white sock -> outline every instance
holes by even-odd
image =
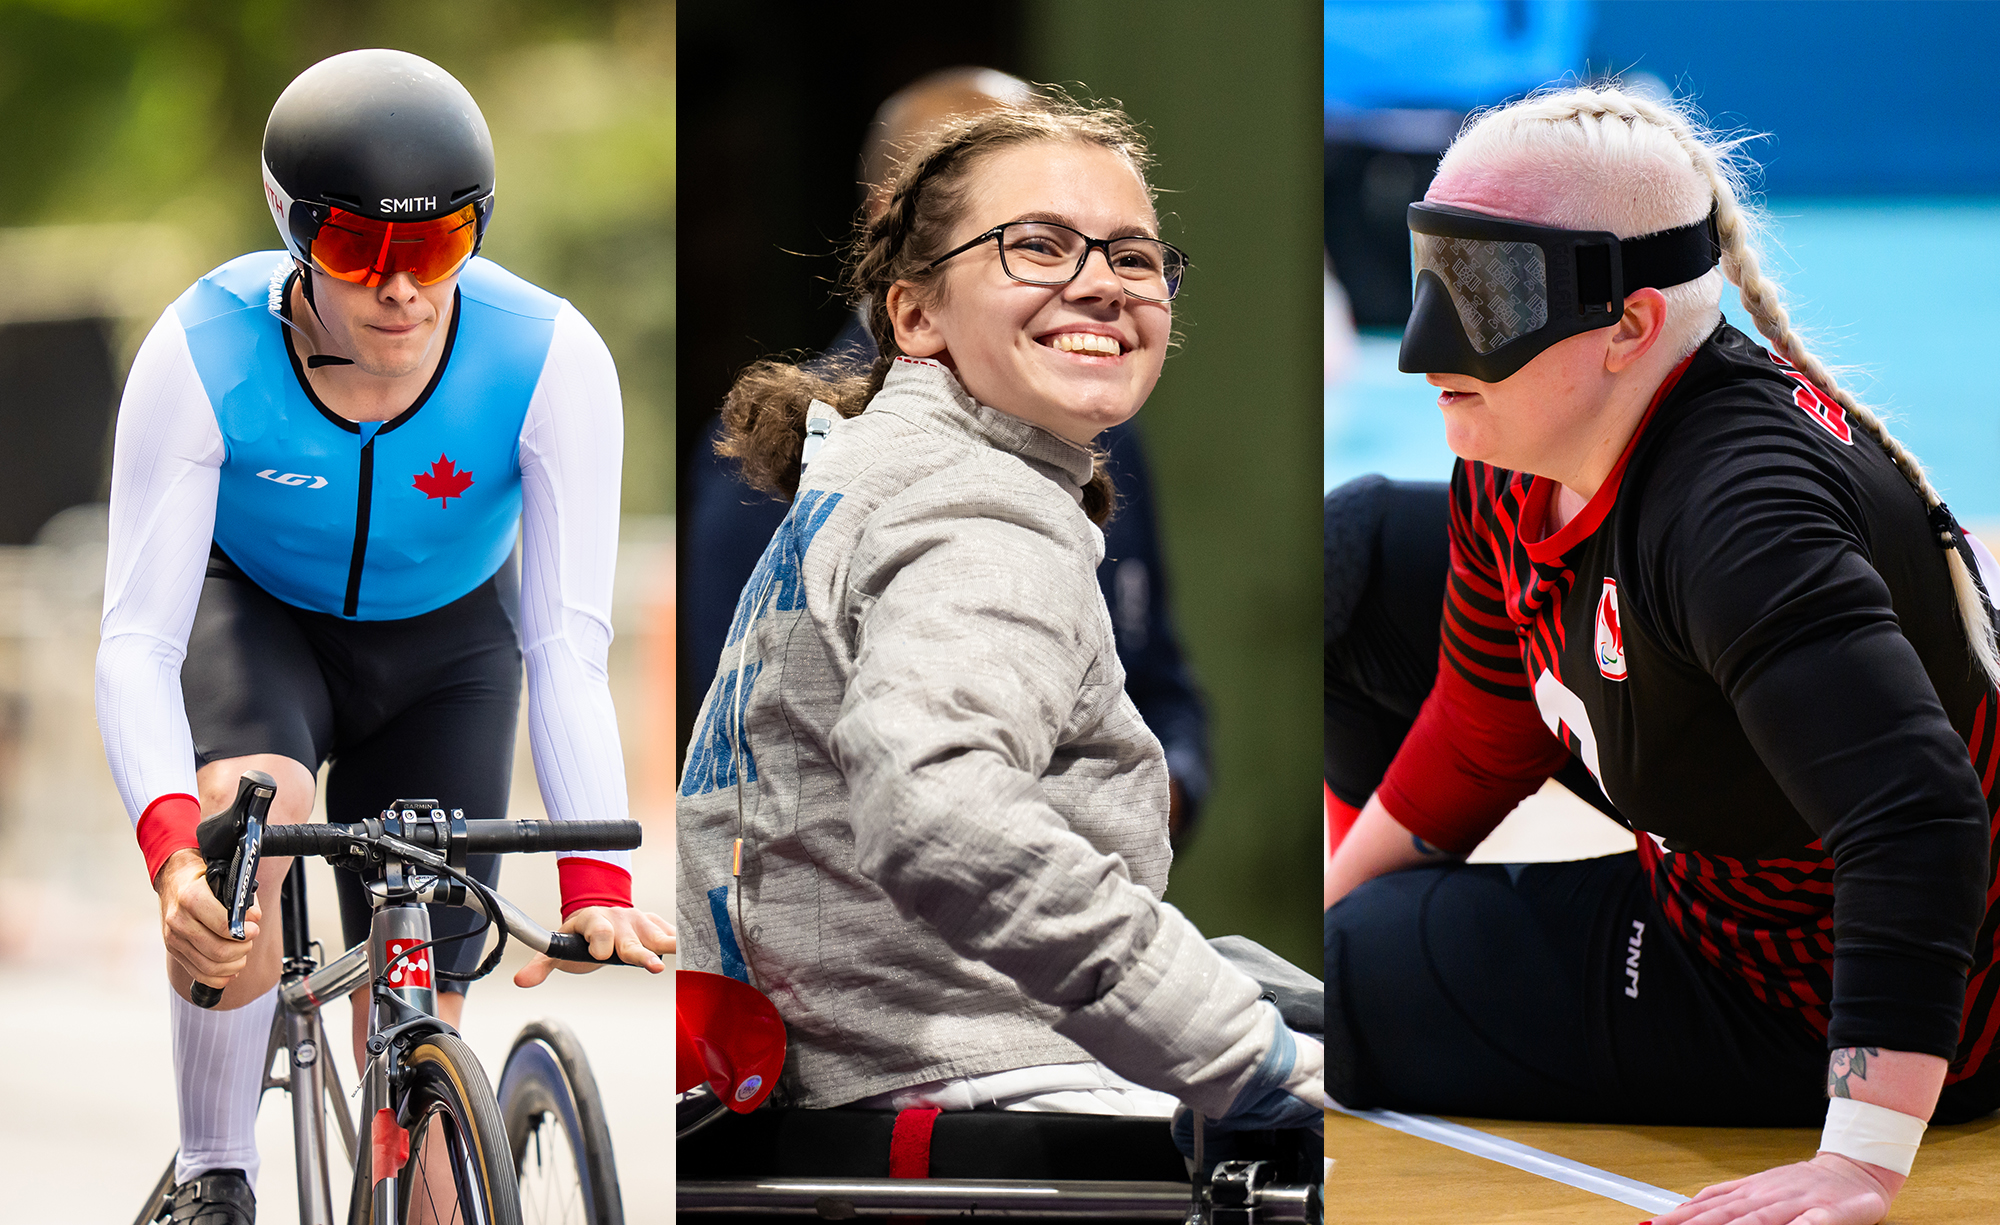
[[[175,1176],[178,1183],[211,1169],[241,1169],[250,1185],[255,1186],[259,1164],[254,1128],[266,1068],[260,1062],[267,1051],[277,992],[275,987],[242,1008],[228,1011],[200,1009],[169,989],[179,1114],[180,1144]]]

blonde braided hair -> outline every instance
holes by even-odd
[[[1739,149],[1752,136],[1724,136],[1708,130],[1690,105],[1677,99],[1650,99],[1611,84],[1548,89],[1472,117],[1445,157],[1439,172],[1455,162],[1505,163],[1516,178],[1527,161],[1529,173],[1554,201],[1539,220],[1571,228],[1603,228],[1631,238],[1692,222],[1712,206],[1721,250],[1720,273],[1738,288],[1742,306],[1778,355],[1871,435],[1922,499],[1945,556],[1970,653],[1988,682],[2000,688],[2000,654],[1996,654],[1991,614],[1956,528],[1918,458],[1811,352],[1792,324],[1780,286],[1763,271],[1759,249],[1762,214],[1743,200],[1749,162]],[[1710,277],[1667,289],[1670,326],[1676,312],[1687,316],[1687,331],[1674,330],[1684,355],[1696,348],[1718,318],[1719,285],[1703,286]],[[1676,156],[1648,137],[1655,132],[1670,136]],[[1549,156],[1521,158],[1523,144]],[[1705,182],[1705,191],[1686,176],[1690,169]],[[1610,183],[1602,168],[1611,162]]]

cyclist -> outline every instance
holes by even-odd
[[[263,140],[263,187],[285,249],[241,256],[201,278],[168,309],[137,353],[118,416],[96,708],[108,758],[157,891],[169,964],[181,1138],[173,1219],[249,1223],[257,1165],[253,1126],[278,971],[279,935],[251,924],[248,943],[231,942],[193,840],[198,817],[229,805],[242,771],[261,768],[278,782],[271,821],[306,821],[324,761],[330,819],[357,822],[399,796],[436,796],[479,816],[504,816],[525,655],[531,744],[545,806],[555,819],[625,817],[626,799],[616,720],[605,677],[623,429],[616,371],[602,342],[572,306],[475,256],[495,199],[490,135],[471,95],[438,66],[403,52],[370,49],[336,56],[305,70],[276,101]],[[560,860],[565,929],[658,972],[673,935],[658,917],[631,909],[626,855],[585,853]],[[342,873],[339,894],[348,941],[365,939],[369,909],[356,878]],[[437,945],[434,970],[463,973],[479,959],[477,939]],[[461,1018],[464,986],[440,977],[442,1018]],[[437,934],[466,933],[470,911],[436,909]],[[290,861],[264,862],[259,898],[267,903]],[[225,988],[215,1012],[189,1003],[193,983]],[[533,986],[551,967],[538,958],[515,981]],[[491,882],[496,859],[471,865]]]
[[[850,290],[869,301],[877,360],[836,375],[778,360],[752,365],[730,392],[725,447],[753,483],[792,499],[792,508],[742,592],[682,777],[677,904],[690,927],[689,965],[749,980],[772,996],[792,1041],[782,1087],[792,1105],[1019,1109],[1166,1116],[1176,1099],[1234,1126],[1314,1126],[1320,1121],[1319,1043],[1300,1035],[1161,898],[1169,869],[1167,777],[1162,749],[1125,692],[1106,606],[1095,580],[1111,486],[1091,440],[1139,411],[1162,371],[1184,257],[1159,239],[1141,141],[1124,115],[1050,95],[996,107],[939,127],[901,166],[889,205],[856,237]]]

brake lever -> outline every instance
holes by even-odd
[[[229,936],[238,941],[245,940],[245,917],[254,899],[256,875],[261,859],[261,841],[264,822],[275,795],[275,780],[265,772],[253,770],[243,773],[235,801],[229,809],[206,818],[197,826],[196,835],[210,892],[228,909]],[[192,1002],[205,1009],[214,1008],[221,1000],[223,990],[195,981],[189,994]]]
[[[240,941],[245,939],[245,924],[247,911],[254,902],[257,873],[261,862],[262,816],[254,812],[246,818],[241,845],[241,850],[234,863],[234,888],[228,904],[229,931],[232,939]],[[267,810],[269,801],[266,797],[262,806]]]

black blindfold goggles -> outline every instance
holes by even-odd
[[[1534,225],[1453,207],[1418,202],[1408,207],[1415,277],[1413,308],[1400,348],[1399,370],[1415,373],[1456,373],[1490,383],[1502,382],[1551,345],[1570,336],[1614,324],[1622,317],[1625,295],[1639,288],[1664,288],[1694,280],[1717,265],[1720,253],[1713,212],[1701,221],[1641,238],[1621,240],[1609,232],[1569,230]]]

